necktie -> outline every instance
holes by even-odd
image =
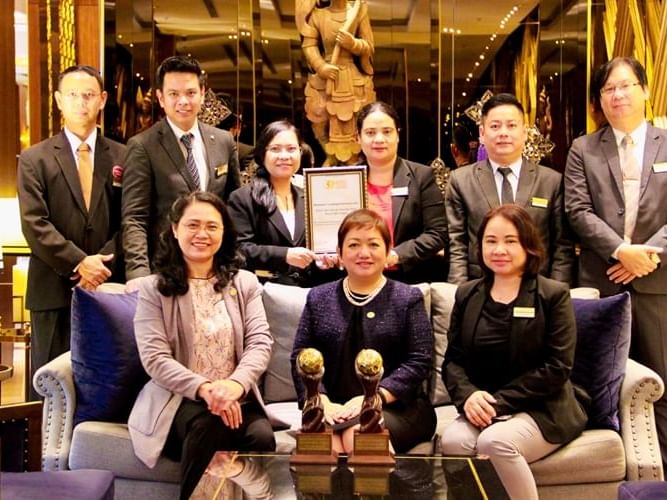
[[[501,204],[510,204],[514,203],[514,197],[511,185],[509,181],[508,176],[512,171],[510,167],[499,167],[497,172],[500,172],[503,177],[501,192]]]
[[[84,142],[80,144],[79,148],[77,149],[78,157],[78,172],[84,201],[86,208],[90,207],[92,187],[92,180],[93,168],[90,155],[90,146]]]
[[[200,181],[198,172],[196,164],[194,158],[192,149],[193,145],[192,142],[194,138],[193,134],[190,133],[182,135],[180,140],[184,145],[187,151],[186,162],[187,168],[193,182],[198,189],[200,189]]]
[[[621,142],[622,147],[621,152],[620,161],[623,178],[624,202],[625,200],[624,239],[626,242],[631,243],[634,230],[636,224],[639,201],[641,170],[635,157],[634,151],[635,145],[630,135],[626,135]]]

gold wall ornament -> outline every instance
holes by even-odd
[[[304,90],[306,115],[312,126],[314,134],[327,156],[324,165],[343,165],[355,163],[361,149],[357,139],[355,116],[363,106],[375,100],[372,59],[374,51],[374,40],[369,18],[367,5],[364,0],[354,0],[353,4],[345,0],[332,0],[327,7],[314,0],[296,0],[295,18],[302,40],[302,50],[311,71]],[[351,37],[345,36],[341,31],[350,33]],[[320,53],[320,47],[324,48],[324,53]]]
[[[219,99],[211,88],[208,88],[205,93],[204,98],[204,102],[198,115],[198,119],[207,124],[215,127],[232,114],[232,111]]]
[[[435,182],[442,196],[444,202],[446,195],[446,191],[450,176],[451,171],[449,167],[447,167],[442,159],[438,157],[433,160],[430,165],[433,171],[434,177]]]
[[[470,118],[477,126],[481,125],[481,118],[482,108],[484,104],[493,96],[493,92],[486,90],[480,99],[473,105],[467,108],[463,113]]]

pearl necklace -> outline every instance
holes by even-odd
[[[373,300],[379,293],[383,288],[387,281],[386,277],[382,276],[381,280],[378,286],[369,294],[360,299],[358,294],[350,290],[349,285],[349,277],[344,278],[343,283],[343,290],[346,297],[349,302],[353,305],[361,307],[367,304]]]

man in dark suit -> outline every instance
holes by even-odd
[[[240,185],[239,165],[234,141],[230,133],[199,122],[197,117],[204,99],[204,77],[197,61],[189,57],[173,56],[163,61],[157,70],[156,95],[167,117],[147,130],[130,139],[124,163],[126,167],[123,183],[122,212],[123,246],[125,252],[126,272],[128,281],[151,274],[151,260],[154,255],[159,230],[166,221],[166,214],[177,197],[198,190],[214,192],[227,202],[230,193]]]
[[[468,280],[481,277],[481,269],[477,260],[477,232],[486,212],[502,203],[516,203],[528,211],[539,229],[547,256],[541,270],[541,274],[567,283],[571,283],[574,258],[574,245],[568,235],[563,207],[563,191],[561,174],[549,168],[537,165],[521,157],[527,136],[523,107],[512,94],[496,94],[483,104],[480,131],[480,143],[485,144],[489,159],[452,170],[446,194],[446,209],[450,250],[449,282],[460,284]]]
[[[23,233],[32,251],[29,266],[26,303],[31,312],[32,334],[32,372],[60,354],[70,349],[70,305],[73,285],[92,290],[112,277],[117,281],[123,282],[123,268],[117,269],[120,193],[119,167],[125,152],[124,146],[101,136],[96,126],[98,114],[105,104],[107,96],[99,73],[93,67],[80,65],[67,68],[60,76],[55,98],[64,120],[64,129],[58,134],[24,151],[19,160],[17,185]]]
[[[609,124],[594,133],[575,139],[569,153],[565,173],[565,208],[573,229],[580,237],[579,285],[598,288],[604,297],[628,289],[632,298],[632,329],[631,356],[656,371],[663,379],[667,380],[667,268],[659,262],[664,259],[667,245],[667,131],[653,127],[644,120],[645,103],[649,96],[647,75],[636,59],[618,57],[601,66],[592,79],[590,92],[597,110],[603,112]],[[656,420],[663,462],[667,464],[667,400],[664,395],[655,405]]]

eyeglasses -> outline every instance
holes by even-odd
[[[290,155],[294,155],[299,154],[301,150],[299,146],[295,145],[272,145],[267,148],[268,152],[274,155],[277,155],[284,151],[285,152]]]
[[[66,100],[70,101],[74,101],[80,98],[87,102],[100,96],[100,93],[90,92],[84,92],[68,91],[62,94]]]
[[[222,230],[222,226],[214,223],[201,223],[192,221],[183,224],[187,232],[191,234],[197,234],[203,229],[208,235],[212,235],[216,234]]]
[[[629,83],[631,82],[622,82],[616,85],[610,85],[603,87],[600,91],[601,95],[611,96],[617,91],[624,95],[628,95],[632,88],[632,87],[641,85],[639,82]]]

